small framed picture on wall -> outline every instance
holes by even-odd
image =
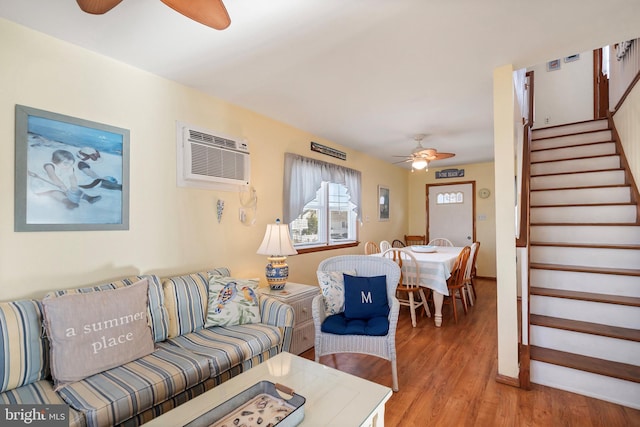
[[[552,71],[559,70],[561,67],[561,61],[560,59],[557,59],[547,62],[547,71]]]
[[[378,188],[378,221],[388,221],[390,218],[390,193],[389,188],[385,186],[379,185]]]

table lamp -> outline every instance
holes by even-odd
[[[298,254],[292,244],[289,233],[289,229],[287,224],[281,224],[278,218],[275,224],[267,224],[267,228],[262,242],[256,254],[268,255],[268,263],[265,268],[266,278],[271,290],[282,290],[285,286],[289,275],[288,266],[285,261],[287,255]]]

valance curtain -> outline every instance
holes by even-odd
[[[356,170],[291,153],[285,153],[284,174],[284,223],[289,224],[303,212],[304,206],[315,198],[318,190],[323,182],[330,182],[344,185],[347,189],[351,202],[357,206],[353,209],[361,221],[361,172]]]

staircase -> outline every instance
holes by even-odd
[[[530,196],[530,368],[531,382],[565,390],[640,409],[640,224],[631,186],[627,182],[607,119],[534,130],[531,143]]]

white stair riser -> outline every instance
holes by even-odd
[[[532,345],[606,360],[635,365],[640,365],[640,342],[633,341],[553,328],[534,325],[531,325],[531,330],[530,341]]]
[[[631,203],[631,194],[630,187],[603,187],[601,188],[569,189],[558,190],[532,191],[530,197],[531,206],[554,205],[589,204],[604,203]]]
[[[536,162],[557,160],[595,156],[613,155],[616,154],[616,150],[615,143],[611,142],[575,147],[569,147],[537,151],[533,151],[530,156],[531,162]]]
[[[548,128],[542,128],[533,130],[533,138],[544,138],[563,135],[600,130],[606,130],[608,127],[608,120],[598,120],[596,121],[592,121]]]
[[[537,314],[554,317],[560,317],[569,319],[635,329],[640,329],[640,307],[602,303],[589,301],[575,300],[564,298],[559,298],[536,295],[531,295],[530,300],[530,310],[532,314]]]
[[[632,205],[609,205],[607,206],[579,206],[557,207],[532,207],[530,210],[530,219],[531,223],[634,223],[636,220],[636,206]]]
[[[602,185],[625,185],[625,177],[623,169],[614,171],[609,171],[582,173],[554,175],[546,176],[532,176],[531,181],[531,189],[567,188],[578,187],[586,187]]]
[[[553,289],[625,296],[640,298],[640,277],[636,276],[616,275],[554,270],[546,270],[534,268],[530,270],[530,282],[532,287],[546,288]]]
[[[534,150],[538,150],[552,148],[564,147],[572,145],[578,145],[595,143],[600,142],[608,142],[612,140],[611,130],[604,130],[602,131],[572,135],[560,136],[546,139],[536,140],[537,139],[532,140],[531,147]]]
[[[614,225],[608,225],[594,226],[590,225],[578,226],[556,226],[532,225],[530,228],[530,235],[531,241],[538,242],[552,242],[608,244],[638,244],[640,241],[640,226]]]
[[[558,161],[538,163],[531,164],[531,176],[555,174],[571,172],[598,171],[603,170],[620,168],[620,158],[617,154],[612,156]]]
[[[533,383],[560,389],[592,397],[637,409],[640,409],[640,384],[615,378],[612,378],[537,361],[532,360],[530,365],[531,379]]]
[[[636,249],[618,249],[596,248],[563,247],[545,246],[536,246],[530,247],[530,262],[535,263],[541,263],[565,265],[629,269],[637,269],[640,265],[640,250]]]

